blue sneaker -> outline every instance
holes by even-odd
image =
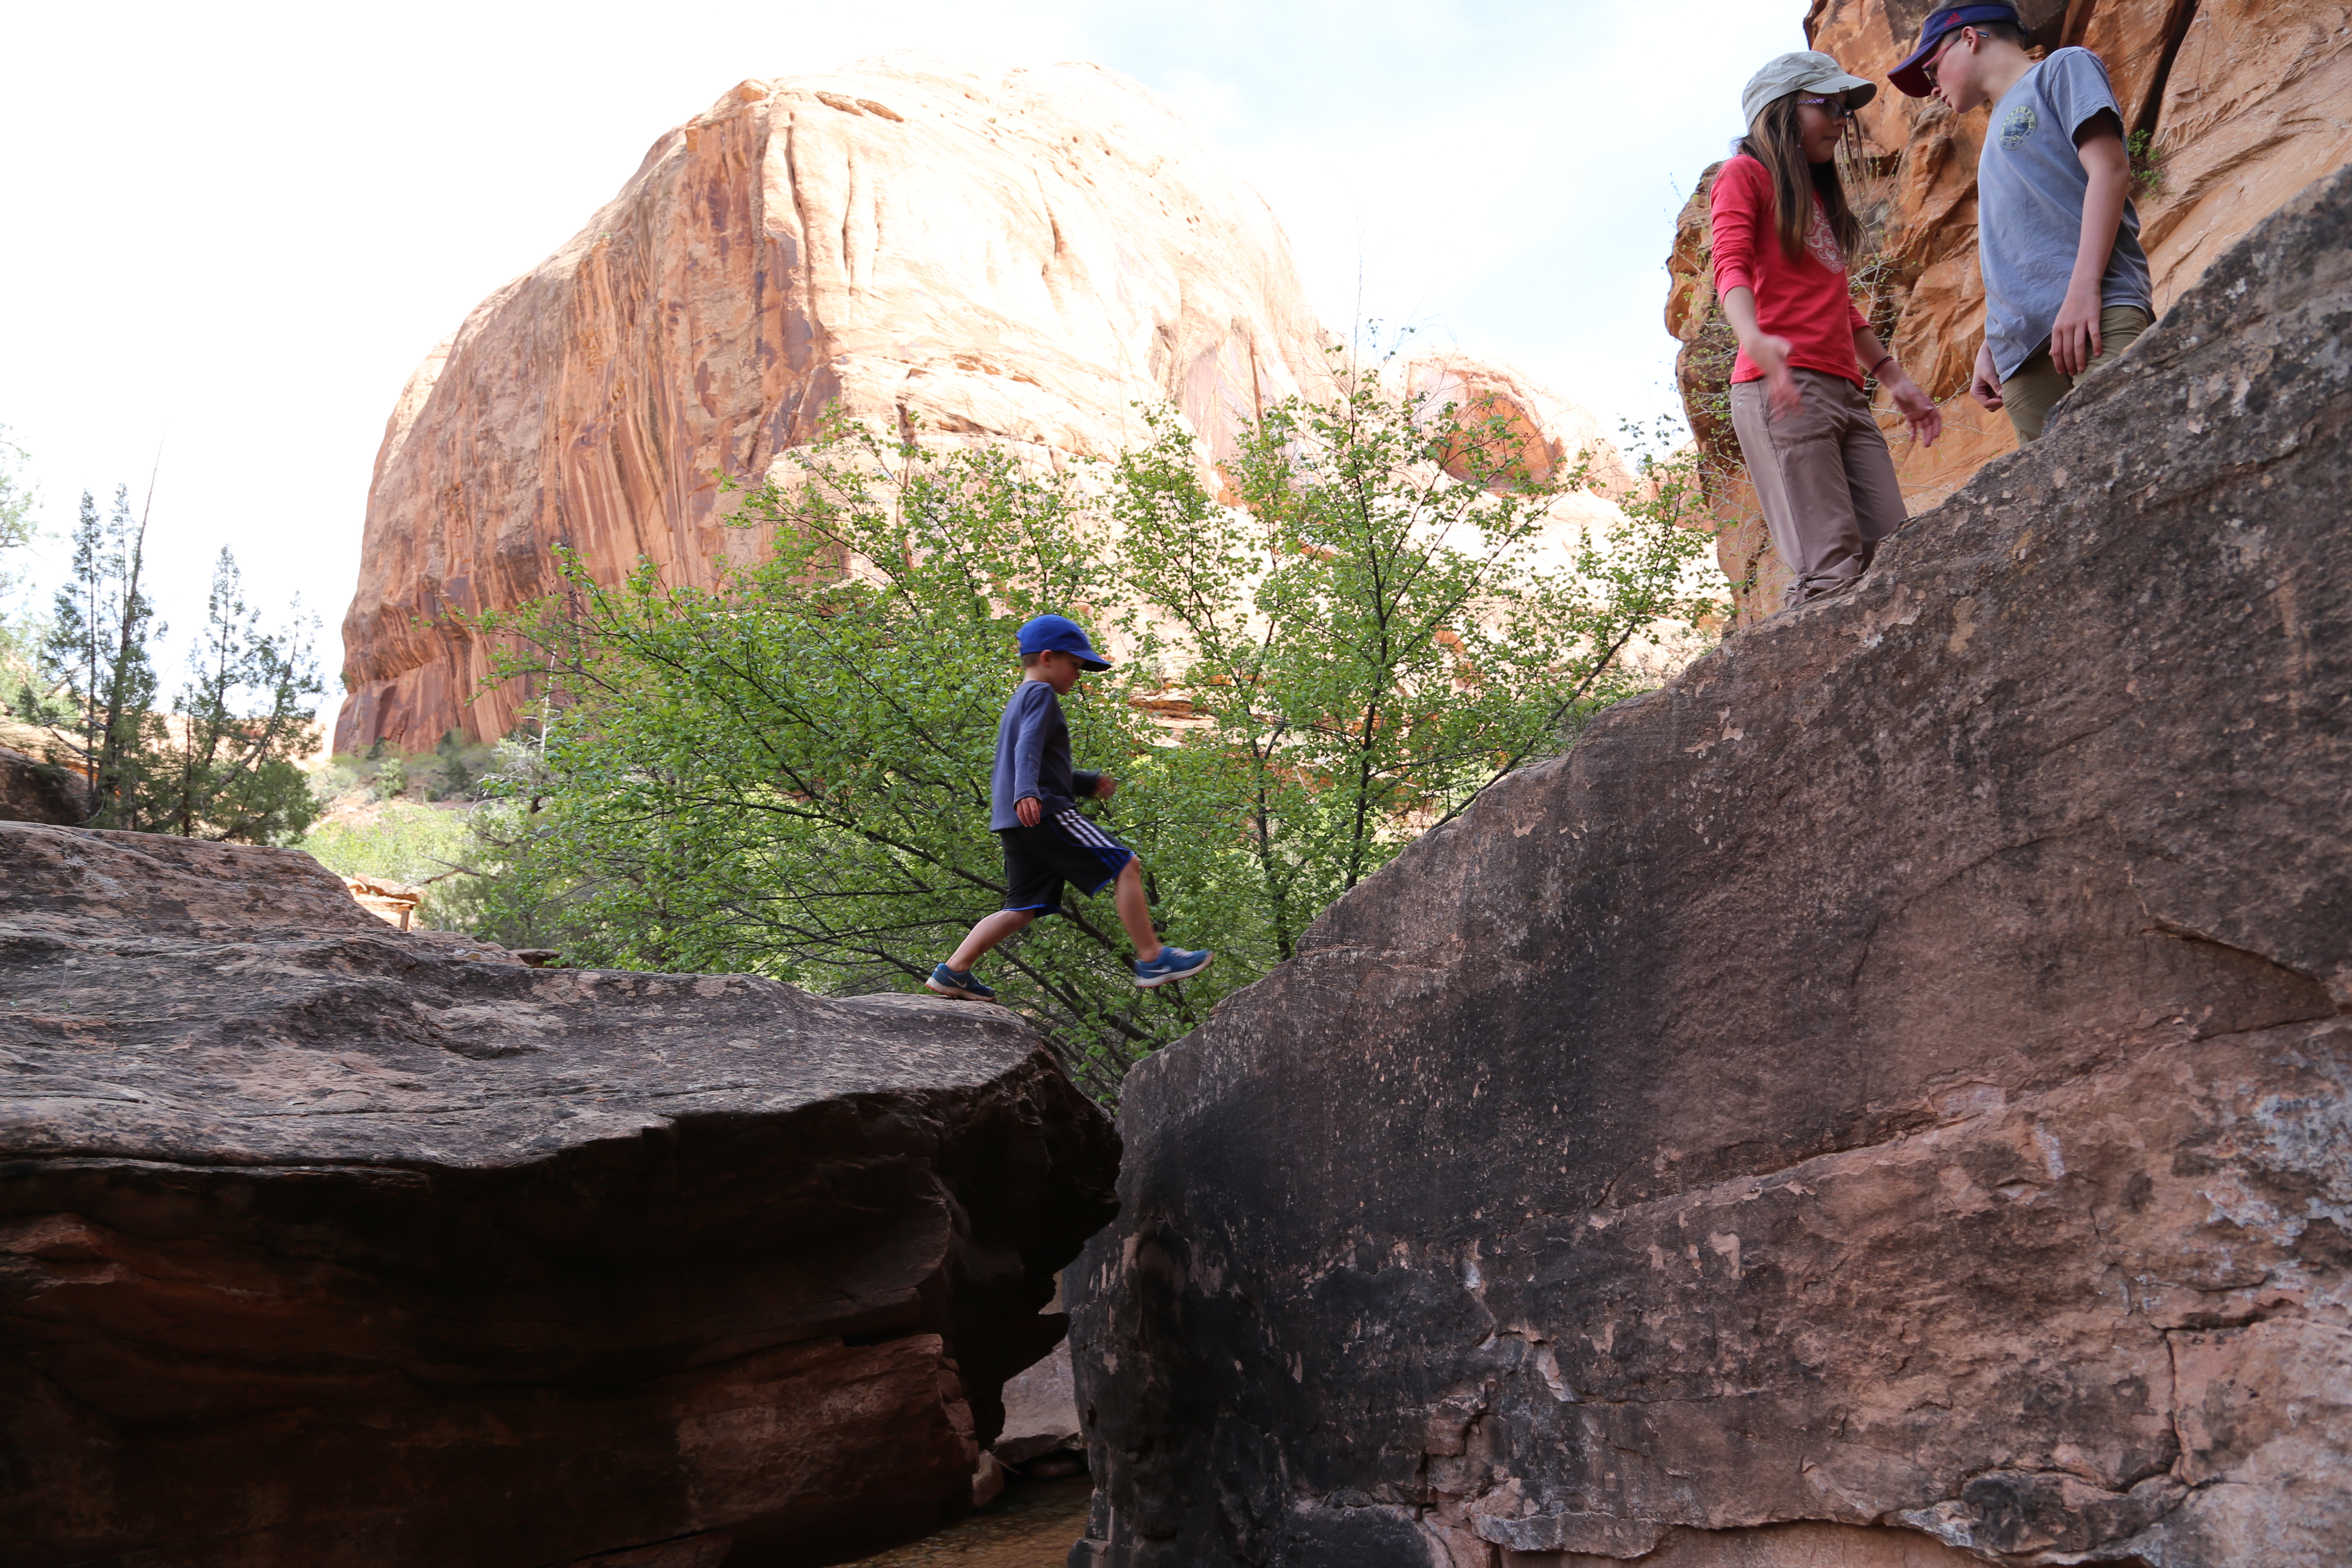
[[[1159,955],[1148,963],[1136,963],[1133,966],[1135,985],[1140,988],[1152,988],[1195,974],[1209,966],[1213,955],[1209,950],[1182,950],[1164,945]]]
[[[944,996],[981,1000],[993,1000],[997,993],[977,981],[972,972],[954,972],[944,963],[938,963],[925,984],[929,990]]]

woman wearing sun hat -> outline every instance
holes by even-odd
[[[1783,607],[1850,587],[1866,568],[1878,544],[1908,519],[1889,451],[1872,411],[1865,379],[1877,376],[1923,446],[1932,446],[1943,427],[1940,412],[1888,353],[1850,298],[1846,267],[1863,237],[1835,164],[1838,143],[1876,89],[1822,52],[1803,51],[1779,56],[1751,78],[1741,96],[1748,133],[1715,178],[1711,202],[1716,286],[1738,341],[1731,390],[1731,420],[1776,549],[1792,574]]]

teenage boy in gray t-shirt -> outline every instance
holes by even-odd
[[[1991,102],[1991,122],[1979,164],[1979,252],[1987,297],[1986,330],[1970,391],[1987,409],[2006,409],[2021,442],[2037,438],[2052,408],[2087,370],[2121,355],[2153,321],[2150,274],[2128,188],[2130,176],[2122,117],[2103,63],[2082,47],[2060,48],[2037,63],[2024,51],[2025,34],[2014,7],[2001,3],[1947,6],[1927,17],[1918,49],[1892,74],[1894,84],[1911,96],[1937,95],[1958,114]]]

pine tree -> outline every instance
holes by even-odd
[[[319,806],[295,758],[305,749],[316,697],[323,693],[306,625],[299,616],[287,628],[268,632],[242,596],[241,574],[226,546],[215,563],[204,632],[190,656],[190,681],[180,689],[177,719],[147,762],[142,826],[193,838],[279,844],[299,837],[319,816]]]
[[[49,758],[80,774],[90,787],[93,811],[89,826],[138,828],[146,752],[162,727],[152,709],[157,682],[149,654],[149,642],[165,632],[142,588],[145,514],[133,521],[126,487],[119,487],[112,513],[102,522],[91,494],[83,492],[73,538],[71,577],[58,590],[43,649],[44,663],[71,710],[58,727],[68,739]]]

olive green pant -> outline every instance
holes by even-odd
[[[2076,381],[2055,368],[2047,342],[2013,374],[2001,383],[2003,405],[2021,443],[2038,439],[2053,409],[2073,388]],[[2148,311],[2136,306],[2112,306],[2103,309],[2100,320],[2101,351],[2087,369],[2098,369],[2122,355],[2152,323]]]

